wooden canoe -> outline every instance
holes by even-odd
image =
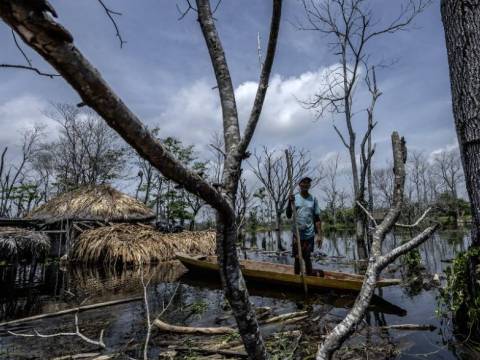
[[[243,275],[248,280],[252,280],[258,282],[278,284],[290,287],[299,287],[303,286],[301,276],[294,274],[293,266],[281,264],[248,260],[240,260],[240,264]],[[325,288],[360,291],[364,279],[364,275],[359,275],[340,272],[325,271],[313,269],[318,276],[304,276],[309,289],[321,289]],[[210,256],[200,255],[192,256],[185,254],[179,253],[175,256],[184,266],[193,271],[208,272],[218,273],[218,266],[216,256]],[[382,287],[394,285],[398,285],[401,281],[397,279],[379,279],[377,282],[377,287]]]

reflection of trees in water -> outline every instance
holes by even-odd
[[[92,303],[127,297],[136,294],[141,294],[141,268],[121,269],[98,267],[77,267],[73,266],[68,269],[62,269],[55,263],[49,264],[39,264],[38,266],[24,265],[0,267],[0,320],[15,319],[79,305],[84,300],[88,297],[88,303]],[[156,265],[158,266],[143,267],[144,277],[151,280],[151,285],[163,282],[171,282],[176,280],[186,271],[179,262],[167,262]]]

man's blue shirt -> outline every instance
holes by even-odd
[[[300,235],[301,240],[304,240],[312,238],[315,236],[315,225],[314,223],[315,215],[320,216],[320,209],[317,201],[315,197],[310,194],[305,198],[300,194],[298,192],[295,196],[295,205],[297,212],[297,224]],[[293,228],[293,232],[295,233],[295,229]]]

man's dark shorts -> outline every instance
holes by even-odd
[[[311,254],[314,250],[314,237],[315,239],[314,235],[313,237],[301,240],[302,254],[305,257],[306,254]],[[298,252],[297,249],[297,245],[296,238],[294,235],[292,238],[292,257],[296,257]]]

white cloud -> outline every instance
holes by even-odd
[[[43,115],[44,111],[50,106],[47,102],[37,97],[29,95],[22,95],[6,102],[0,105],[0,147],[8,146],[14,152],[22,144],[22,132],[32,128],[37,125],[45,125],[44,131],[47,136],[51,135],[57,131],[53,122]]]

